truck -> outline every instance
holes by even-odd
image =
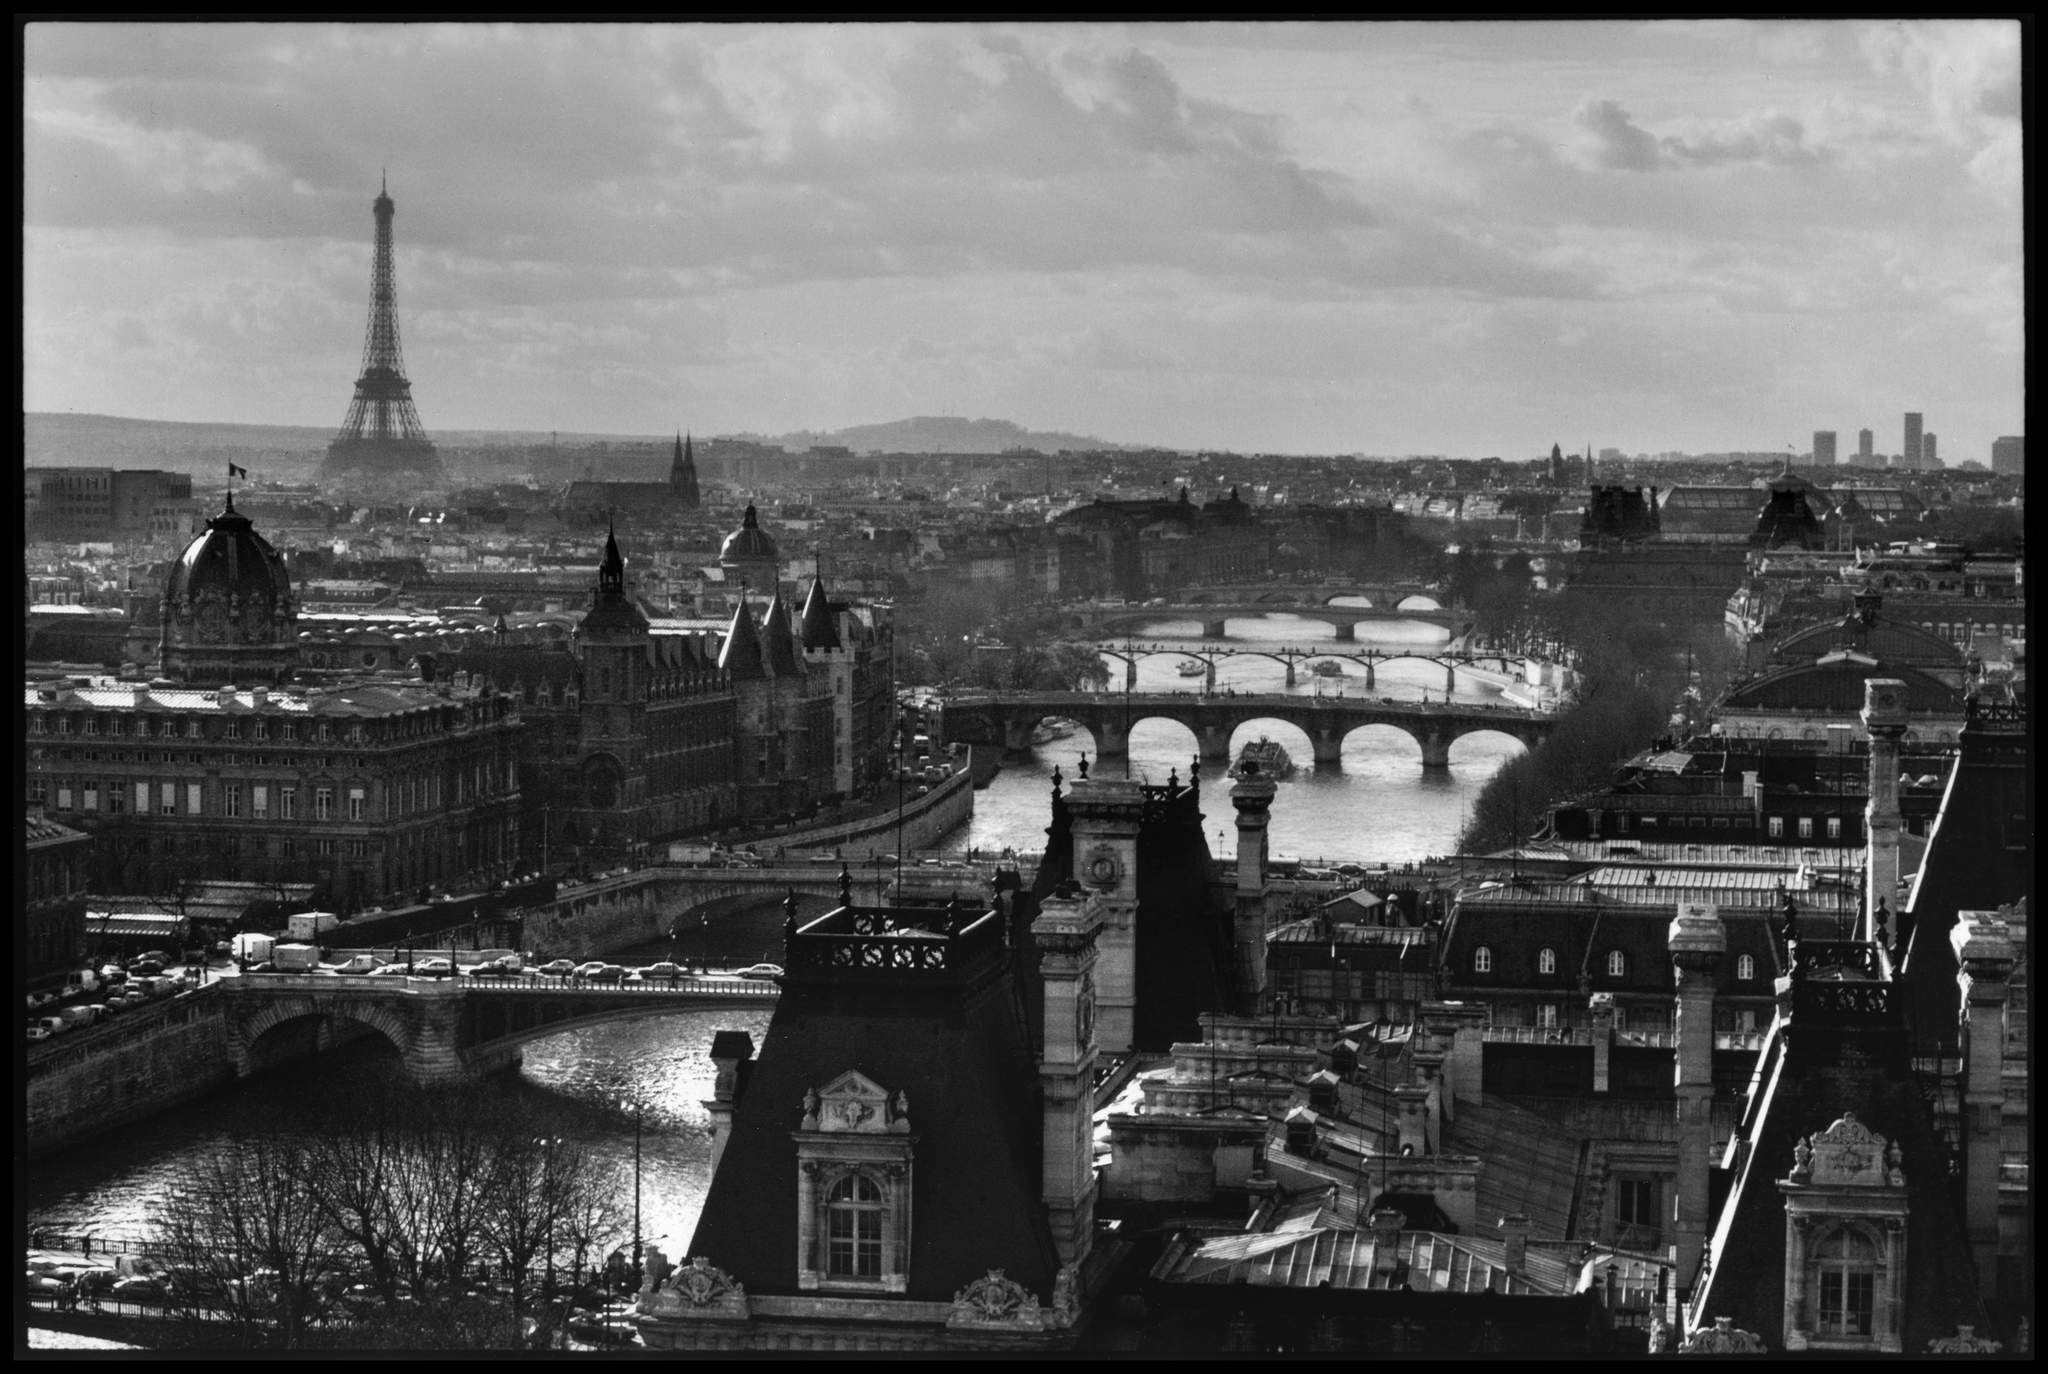
[[[244,932],[234,936],[231,945],[231,955],[237,962],[253,964],[270,960],[276,941],[271,935],[251,932]]]
[[[319,951],[316,946],[300,943],[275,944],[270,955],[271,961],[279,972],[305,972],[319,967]]]
[[[74,1029],[92,1025],[97,1018],[90,1006],[74,1005],[62,1009],[58,1015],[67,1028]]]
[[[298,942],[315,942],[340,924],[339,915],[330,911],[313,911],[293,914],[287,918],[286,938]]]
[[[677,842],[668,846],[668,858],[671,863],[709,865],[718,862],[720,851],[718,846],[711,844],[696,844]]]

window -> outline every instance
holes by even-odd
[[[1543,974],[1554,974],[1556,970],[1556,954],[1554,949],[1546,947],[1539,950],[1538,959],[1538,973]]]
[[[150,807],[150,785],[146,782],[135,782],[134,787],[135,812],[138,816],[148,814]]]
[[[296,819],[296,787],[292,785],[282,785],[279,789],[279,819],[289,821]]]
[[[48,794],[48,784],[45,778],[38,776],[33,776],[29,779],[28,788],[28,798],[31,803],[42,804],[46,802]]]
[[[1780,816],[1772,816],[1767,819],[1767,833],[1770,838],[1782,838],[1784,834],[1784,818]]]
[[[1799,839],[1812,839],[1814,834],[1814,823],[1812,817],[1801,816],[1797,820],[1797,834]]]
[[[1632,1247],[1653,1248],[1659,1244],[1661,1237],[1658,1181],[1652,1178],[1624,1176],[1616,1180],[1616,1243]]]
[[[1755,977],[1755,961],[1752,955],[1744,954],[1739,956],[1736,965],[1736,976],[1738,981],[1753,981]]]
[[[835,1278],[880,1279],[883,1209],[881,1190],[863,1174],[851,1173],[833,1183],[826,1200],[826,1275]]]
[[[362,787],[350,787],[348,794],[348,820],[353,821],[360,821],[364,819],[364,809],[365,793]]]
[[[1826,823],[1826,837],[1831,840],[1839,840],[1842,836],[1842,819],[1838,817],[1828,817]]]
[[[1817,1334],[1835,1336],[1869,1336],[1873,1328],[1876,1258],[1875,1247],[1861,1232],[1845,1227],[1837,1230],[1816,1248],[1818,1306]]]
[[[1539,1028],[1554,1029],[1558,1026],[1558,1009],[1556,1005],[1547,1003],[1536,1006],[1536,1023]]]
[[[1607,972],[1609,977],[1621,977],[1626,975],[1626,959],[1623,951],[1617,950],[1610,950],[1607,960]]]
[[[1627,812],[1617,814],[1615,821],[1616,834],[1627,835],[1630,831],[1631,817]]]
[[[204,815],[204,785],[199,783],[187,783],[186,788],[186,815]]]
[[[203,727],[202,722],[198,717],[187,719],[185,733],[187,738],[197,739],[203,737]]]
[[[251,817],[258,820],[267,820],[269,815],[269,785],[258,783],[251,786]]]
[[[223,783],[222,799],[223,803],[223,815],[229,818],[239,818],[241,814],[241,796],[242,790],[240,782],[230,782]]]
[[[63,811],[71,811],[73,798],[72,789],[68,784],[60,784],[56,790],[56,809]]]
[[[326,786],[320,786],[315,788],[315,804],[314,819],[319,822],[333,819],[333,788]]]
[[[125,814],[127,803],[127,784],[120,782],[110,782],[107,787],[106,804],[107,811],[111,814]]]
[[[1473,972],[1478,973],[1486,973],[1491,971],[1493,962],[1490,947],[1480,946],[1475,949],[1473,956]]]
[[[238,719],[230,717],[223,720],[223,737],[232,740],[240,738],[240,723]]]

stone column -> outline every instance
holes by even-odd
[[[1868,789],[1870,798],[1866,808],[1866,866],[1862,923],[1858,939],[1874,939],[1874,910],[1881,899],[1892,909],[1898,908],[1897,887],[1900,876],[1899,844],[1903,821],[1898,798],[1899,747],[1908,722],[1905,682],[1893,679],[1872,679],[1865,681],[1865,705],[1860,714],[1869,737]]]
[[[1402,1085],[1395,1088],[1398,1138],[1400,1148],[1412,1157],[1427,1157],[1428,1149],[1425,1116],[1428,1093],[1425,1088],[1413,1085]]]
[[[1198,729],[1200,757],[1206,760],[1227,760],[1231,758],[1230,743],[1233,728],[1228,724],[1211,724],[1206,722]]]
[[[1416,735],[1422,751],[1422,764],[1425,769],[1445,769],[1449,767],[1449,752],[1451,737],[1448,730],[1440,726]]]
[[[1334,639],[1339,642],[1356,642],[1356,622],[1347,621],[1334,623]]]
[[[1078,881],[1101,902],[1102,916],[1095,971],[1097,1044],[1104,1053],[1129,1052],[1135,1027],[1136,981],[1136,841],[1144,802],[1138,783],[1097,779],[1075,782],[1064,798],[1071,817],[1072,867]]]
[[[1097,896],[1055,894],[1044,899],[1031,931],[1041,953],[1044,1041],[1039,1066],[1042,1096],[1042,1197],[1061,1266],[1079,1266],[1089,1251],[1097,1189],[1093,1165],[1092,1086],[1097,1053],[1094,973],[1097,961],[1097,939],[1103,928],[1103,904]]]
[[[1443,1114],[1454,1121],[1459,1101],[1483,1102],[1483,1038],[1486,1014],[1479,1006],[1464,1003],[1424,1001],[1419,1010],[1419,1019],[1430,1034],[1450,1043],[1443,1065],[1444,1086],[1440,1096]]]
[[[1237,815],[1237,835],[1233,938],[1235,950],[1235,989],[1240,1013],[1255,1015],[1266,984],[1266,938],[1268,854],[1270,810],[1277,788],[1273,780],[1257,772],[1247,774],[1233,785],[1229,796]]]
[[[1726,952],[1726,933],[1713,904],[1683,903],[1668,929],[1667,942],[1673,960],[1676,985],[1675,1032],[1675,1085],[1678,1143],[1674,1228],[1677,1280],[1682,1293],[1690,1289],[1699,1271],[1708,1223],[1709,1158],[1711,1146],[1712,1057],[1714,1042],[1713,1009],[1720,964]]]
[[[2002,1079],[2006,1010],[2017,955],[2007,924],[1989,912],[1961,912],[1949,938],[1959,965],[1958,980],[1964,1019],[1961,1109],[1965,1229],[1975,1260],[1982,1296],[1995,1299],[1999,1232],[1999,1180],[2002,1158],[2004,1089]]]
[[[1317,770],[1338,769],[1341,765],[1342,747],[1346,732],[1340,727],[1319,727],[1310,730],[1314,766]]]
[[[715,1032],[710,1051],[716,1070],[713,1098],[703,1101],[712,1129],[710,1172],[714,1176],[730,1131],[737,1098],[738,1065],[752,1058],[754,1046],[749,1033],[735,1030]]]

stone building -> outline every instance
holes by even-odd
[[[21,889],[23,900],[20,952],[25,961],[22,977],[28,991],[55,990],[63,985],[67,971],[77,967],[86,954],[86,898],[92,867],[92,841],[90,835],[50,820],[32,807],[27,811]]]

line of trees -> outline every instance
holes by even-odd
[[[1550,807],[1609,785],[1616,765],[1674,730],[1673,705],[1715,699],[1733,671],[1734,654],[1716,622],[1669,621],[1644,615],[1627,604],[1569,589],[1560,595],[1527,602],[1521,617],[1498,626],[1501,637],[1566,647],[1581,675],[1578,695],[1545,741],[1504,765],[1480,792],[1459,845],[1466,852],[1487,852],[1518,843],[1539,829]]]
[[[289,1120],[252,1119],[233,1132],[227,1148],[189,1164],[167,1190],[154,1243],[171,1276],[169,1305],[207,1344],[274,1349],[507,1349],[552,1343],[566,1309],[560,1291],[619,1242],[631,1223],[617,1202],[627,1187],[555,1113],[482,1086],[423,1091],[365,1076],[337,1093],[328,1106]]]

